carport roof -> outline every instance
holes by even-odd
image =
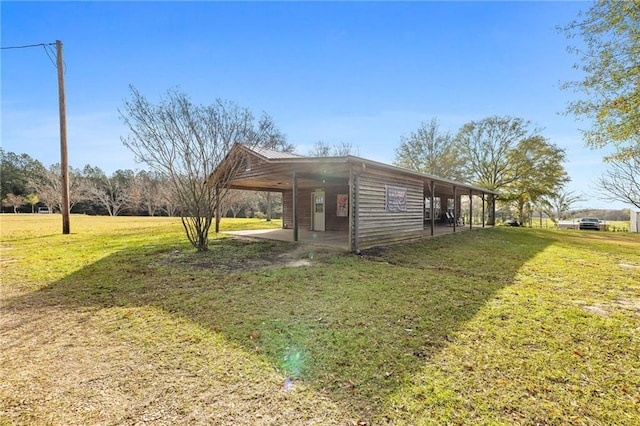
[[[225,158],[211,175],[208,180],[209,184],[214,184],[227,169],[227,162],[232,162],[231,158],[238,158],[237,155],[258,157],[270,166],[265,171],[262,175],[254,174],[251,179],[247,179],[247,173],[240,173],[237,179],[232,179],[231,187],[235,188],[283,190],[290,185],[291,178],[294,172],[301,178],[318,179],[347,178],[351,165],[358,166],[362,169],[370,168],[386,170],[396,174],[414,177],[429,182],[434,182],[437,186],[454,188],[470,191],[475,195],[485,194],[500,195],[497,192],[484,188],[410,170],[355,156],[306,157],[291,153],[282,152],[260,147],[249,147],[240,143],[236,143]],[[265,180],[259,185],[260,179]]]

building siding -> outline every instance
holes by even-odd
[[[298,225],[299,229],[311,229],[311,210],[312,206],[311,193],[317,189],[321,189],[325,191],[325,231],[333,231],[348,232],[349,228],[349,217],[337,217],[337,194],[349,194],[347,183],[343,185],[333,185],[315,188],[298,188]],[[283,193],[283,227],[288,228],[293,228],[293,200],[292,191],[287,191]]]
[[[377,169],[368,169],[360,175],[358,185],[359,195],[358,200],[359,204],[358,227],[359,247],[362,248],[414,238],[419,238],[423,230],[423,182],[418,179],[414,179]],[[387,211],[386,206],[386,188],[389,185],[407,189],[406,211]]]

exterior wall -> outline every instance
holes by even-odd
[[[283,228],[287,228],[289,229],[293,228],[293,212],[292,208],[293,204],[292,191],[284,191],[282,196],[283,210]]]
[[[346,183],[343,185],[319,186],[316,188],[299,188],[297,193],[298,199],[298,225],[299,229],[311,229],[311,218],[312,206],[311,193],[317,189],[321,189],[325,191],[325,231],[331,231],[348,232],[349,228],[349,217],[337,217],[337,194],[349,194],[348,186]],[[293,228],[293,198],[292,191],[283,192],[283,227],[288,228]]]
[[[424,191],[422,180],[398,175],[387,171],[372,169],[368,169],[360,175],[358,182],[358,236],[360,249],[377,245],[421,237],[423,229],[423,195]],[[386,185],[404,188],[407,190],[406,211],[387,211],[386,206]]]
[[[348,186],[346,183],[343,185],[334,185],[325,187],[326,196],[325,213],[326,211],[325,226],[326,231],[338,231],[347,233],[349,230],[349,217],[337,217],[337,198],[338,194],[347,194],[347,199],[349,192]],[[312,202],[309,194],[309,204]]]

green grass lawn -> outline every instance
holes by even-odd
[[[413,243],[366,251],[359,256],[299,244],[270,241],[251,241],[214,235],[208,253],[196,253],[186,241],[179,220],[172,218],[123,218],[72,216],[72,235],[61,235],[60,215],[0,215],[0,264],[2,268],[0,328],[0,424],[489,424],[584,424],[589,425],[640,424],[640,236],[626,233],[601,233],[501,227],[462,232]],[[282,226],[278,221],[223,219],[221,230]]]

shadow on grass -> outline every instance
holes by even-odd
[[[71,309],[152,306],[175,316],[189,319],[213,333],[221,333],[230,342],[259,357],[263,357],[295,382],[299,380],[325,393],[338,403],[360,414],[363,419],[383,422],[387,397],[397,391],[436,353],[451,340],[453,334],[504,287],[509,286],[521,265],[556,240],[549,233],[524,233],[517,230],[495,229],[466,232],[369,251],[360,256],[344,254],[320,255],[300,250],[300,246],[282,242],[264,241],[250,243],[229,239],[217,240],[205,254],[165,246],[143,249],[122,250],[58,281],[43,290],[6,301],[10,309],[31,309],[44,305],[55,305]],[[309,267],[268,268],[294,248],[298,249],[296,256],[314,260]]]

